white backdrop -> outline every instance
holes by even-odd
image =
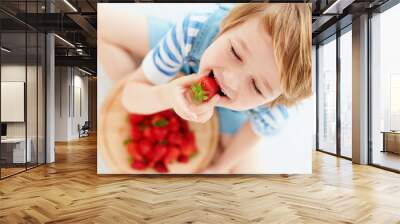
[[[264,174],[311,174],[312,170],[312,135],[314,127],[313,116],[314,112],[313,101],[311,97],[297,106],[289,109],[290,117],[288,122],[279,134],[265,137],[260,143],[254,154],[249,154],[241,163],[238,172],[243,173],[255,173],[254,171],[248,172],[251,167],[257,166],[257,173]],[[129,3],[125,4],[107,4],[107,7],[117,7],[123,10],[128,10],[134,13],[139,13],[154,16],[172,21],[176,21],[190,11],[196,9],[206,9],[210,7],[215,7],[215,3],[184,3],[186,4],[178,3],[161,4],[153,3]],[[98,76],[98,98],[97,103],[99,109],[105,96],[113,85],[113,81],[106,76],[99,63],[97,68]],[[111,172],[104,162],[100,154],[98,152],[98,163],[97,170],[99,174],[106,174]],[[259,150],[262,150],[265,157],[259,157]]]

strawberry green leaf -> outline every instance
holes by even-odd
[[[163,118],[161,119],[160,119],[153,123],[154,126],[159,127],[164,127],[168,125],[169,121]]]
[[[125,145],[126,145],[132,142],[132,139],[130,138],[128,138],[124,140],[123,143]]]
[[[197,155],[198,155],[198,154],[197,150],[196,152],[189,156],[189,159],[191,159]]]
[[[193,83],[191,87],[192,93],[192,98],[195,103],[201,103],[208,98],[207,93],[203,88],[200,83]]]

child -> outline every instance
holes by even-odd
[[[206,12],[191,13],[174,25],[151,18],[136,17],[136,27],[143,30],[142,34],[136,30],[131,36],[138,42],[118,39],[116,32],[125,33],[103,25],[108,21],[99,22],[100,36],[99,47],[105,51],[118,53],[116,48],[111,48],[112,44],[125,46],[126,51],[119,50],[119,54],[139,58],[145,56],[139,69],[133,62],[118,69],[118,61],[109,53],[102,61],[106,71],[114,77],[124,73],[129,75],[123,94],[122,101],[127,110],[134,113],[148,114],[171,108],[182,118],[196,122],[205,122],[210,119],[214,112],[214,107],[218,111],[220,120],[221,144],[224,151],[204,173],[229,173],[233,171],[248,150],[252,148],[262,136],[276,133],[284,120],[289,117],[285,106],[289,106],[311,95],[311,10],[309,4],[295,3],[248,3],[232,7],[220,4],[216,9]],[[215,96],[207,102],[200,105],[193,104],[187,96],[187,87],[204,76],[213,76],[223,92]],[[176,78],[177,74],[183,77]],[[147,50],[145,44],[150,46]]]

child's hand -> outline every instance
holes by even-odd
[[[228,174],[232,173],[229,168],[221,166],[222,165],[213,164],[215,165],[212,165],[200,172],[202,174]]]
[[[214,108],[220,99],[220,95],[215,95],[212,99],[207,102],[197,105],[192,102],[190,95],[190,87],[192,83],[199,80],[203,77],[208,75],[202,75],[192,74],[194,75],[189,75],[178,78],[165,85],[164,92],[163,90],[161,95],[168,103],[171,108],[173,108],[176,113],[184,119],[195,122],[204,123],[210,119],[214,112]]]

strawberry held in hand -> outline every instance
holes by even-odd
[[[199,80],[201,81],[196,82],[191,85],[191,93],[193,102],[198,104],[209,101],[213,96],[217,94],[220,89],[220,88],[214,78],[207,76]]]

